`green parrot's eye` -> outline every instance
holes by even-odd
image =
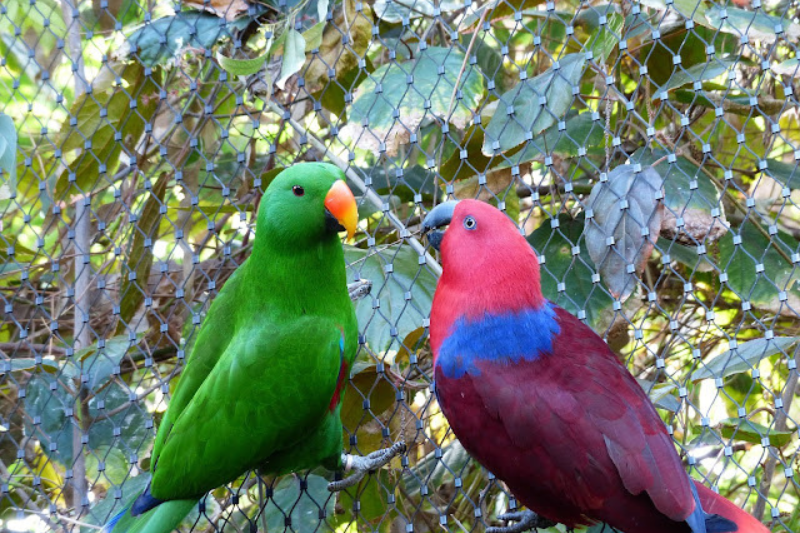
[[[304,188],[298,185],[296,185],[292,187],[292,192],[293,192],[295,196],[302,197],[304,194]]]

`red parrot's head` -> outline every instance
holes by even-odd
[[[541,292],[539,264],[535,253],[513,221],[504,213],[489,204],[475,200],[461,200],[442,203],[429,212],[423,222],[423,229],[431,246],[439,250],[443,271],[435,293],[431,323],[433,328],[435,314],[438,324],[446,330],[453,321],[463,316],[469,319],[479,318],[487,313],[513,312],[541,307],[545,301]],[[432,331],[432,339],[436,342],[438,335]]]

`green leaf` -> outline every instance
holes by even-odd
[[[533,8],[538,5],[544,3],[544,0],[492,0],[479,7],[471,7],[470,8],[459,25],[460,31],[466,31],[471,26],[480,20],[482,14],[485,10],[487,14],[484,20],[487,22],[498,19],[513,16],[524,8],[527,10]],[[477,6],[477,3],[472,6]]]
[[[259,72],[264,66],[269,57],[269,52],[257,57],[246,59],[240,59],[228,58],[218,51],[217,59],[224,70],[236,76],[248,76]]]
[[[457,49],[428,47],[414,60],[398,64],[394,62],[384,65],[375,71],[358,89],[350,114],[349,123],[341,133],[354,140],[361,149],[377,151],[379,142],[385,143],[390,154],[396,153],[400,144],[408,142],[410,133],[437,117],[448,121],[460,129],[465,128],[472,116],[472,110],[477,109],[483,96],[483,75],[477,67],[468,64],[459,83],[461,98],[456,95],[450,114],[453,90],[464,60],[464,53]],[[413,78],[413,86],[408,80]]]
[[[359,483],[357,490],[339,492],[339,505],[344,511],[344,515],[336,522],[343,523],[354,521],[365,521],[374,525],[379,522],[388,523],[396,514],[389,503],[389,492],[386,488],[393,488],[392,493],[396,493],[396,484],[387,470],[383,468],[368,476]],[[374,531],[386,531],[385,527],[371,530]],[[352,493],[357,494],[357,499],[353,499]]]
[[[503,64],[503,57],[498,49],[499,45],[496,41],[488,39],[476,39],[473,44],[472,54],[471,57],[475,57],[482,73],[490,80],[494,81],[496,90],[503,92],[506,90],[507,86],[506,78],[507,72]],[[465,51],[472,40],[472,35],[466,34],[460,34],[459,41]]]
[[[678,412],[680,409],[680,401],[671,393],[676,387],[671,383],[655,383],[649,380],[636,378],[639,384],[648,395],[651,401],[656,407],[673,412]]]
[[[590,47],[594,57],[594,61],[599,64],[605,62],[611,53],[618,45],[622,37],[622,33],[624,18],[620,15],[615,13],[611,13],[606,16],[606,23],[601,26],[589,42],[586,47]]]
[[[383,351],[404,338],[412,331],[418,328],[424,319],[428,317],[437,280],[424,265],[420,265],[420,256],[408,245],[393,245],[377,250],[364,250],[348,246],[345,247],[345,258],[352,272],[359,279],[370,279],[373,283],[371,295],[361,299],[355,304],[358,321],[364,330],[367,342],[373,351]]]
[[[305,39],[301,33],[291,28],[286,33],[286,39],[281,69],[280,77],[275,84],[279,89],[284,90],[286,82],[291,76],[300,71],[305,62],[305,52],[306,44]]]
[[[79,350],[74,357],[81,363],[82,372],[89,377],[88,386],[91,391],[104,384],[109,377],[115,373],[115,369],[120,366],[125,355],[129,350],[133,350],[139,339],[144,335],[140,333],[136,339],[131,341],[127,334],[116,336],[102,342],[102,348],[99,341],[86,348]]]
[[[374,4],[373,9],[378,18],[388,23],[396,24],[406,20],[424,17],[433,17],[435,8],[434,3],[430,0],[376,0]],[[464,1],[446,0],[437,4],[442,14],[449,13],[464,8]]]
[[[771,70],[777,74],[782,75],[787,75],[793,78],[797,78],[800,77],[800,56],[788,59],[787,59],[771,67]]]
[[[671,209],[681,214],[685,209],[701,209],[709,212],[712,208],[721,208],[721,200],[719,191],[711,180],[701,171],[699,167],[681,155],[677,157],[671,152],[659,149],[649,150],[643,148],[636,151],[631,157],[631,161],[645,167],[651,167],[656,161],[660,161],[654,168],[664,181],[664,203]]]
[[[61,199],[69,192],[76,193],[93,190],[101,180],[101,162],[106,174],[113,173],[118,165],[123,146],[129,154],[135,154],[135,146],[144,132],[145,124],[151,121],[159,102],[161,71],[153,71],[150,76],[145,76],[142,64],[133,63],[126,66],[123,78],[128,87],[118,86],[104,95],[88,94],[75,101],[70,109],[70,115],[62,126],[61,149],[66,152],[78,148],[84,148],[59,176],[56,184],[55,199]],[[77,125],[73,127],[72,122],[77,120]],[[90,147],[86,148],[87,139]]]
[[[43,451],[52,459],[63,465],[71,465],[73,461],[72,432],[74,419],[71,414],[77,407],[74,392],[66,392],[71,388],[72,374],[80,373],[69,363],[59,375],[54,377],[44,373],[34,374],[27,386],[24,403],[27,416],[24,423],[26,434],[40,441]],[[88,401],[87,410],[90,418],[86,448],[90,451],[109,446],[121,449],[125,454],[138,453],[153,437],[152,429],[148,429],[145,423],[150,417],[142,405],[130,405],[129,390],[126,386],[112,383]],[[121,409],[110,417],[109,413],[117,409]],[[120,435],[115,437],[115,430],[120,431]]]
[[[279,481],[273,490],[273,494],[264,508],[267,525],[267,531],[284,531],[288,519],[291,521],[291,529],[295,531],[318,531],[320,527],[320,511],[324,512],[326,516],[334,516],[335,498],[327,489],[328,481],[321,476],[310,474],[304,478],[306,486],[301,493],[300,480],[292,476],[286,476]]]
[[[324,21],[328,12],[329,6],[329,0],[317,0],[317,16],[319,21]]]
[[[13,358],[0,361],[0,375],[12,372],[24,371],[28,372],[37,371],[44,371],[52,374],[57,372],[59,368],[58,364],[53,359],[45,359],[40,356],[35,358]]]
[[[685,69],[680,67],[676,67],[669,79],[664,85],[654,91],[651,99],[666,99],[666,92],[688,84],[714,79],[730,71],[737,62],[729,59],[721,60],[714,58],[707,62],[697,64]]]
[[[388,168],[384,165],[377,165],[370,168],[358,168],[358,175],[367,176],[372,179],[372,186],[379,195],[386,195],[391,194],[407,201],[413,201],[416,194],[433,195],[436,187],[435,171],[428,170],[419,165],[415,165],[410,168],[401,169],[393,168]]]
[[[586,261],[589,255],[583,238],[584,226],[583,214],[574,220],[565,214],[561,214],[549,224],[543,224],[528,236],[527,240],[537,252],[541,259],[542,292],[547,298],[579,318],[585,318],[591,326],[595,327],[603,320],[610,309],[613,302],[602,282],[593,280],[594,270]],[[574,247],[579,247],[577,255],[573,254]]]
[[[346,387],[340,415],[344,427],[350,434],[356,434],[362,425],[381,415],[395,403],[395,389],[383,374],[378,374],[376,365],[372,364],[365,367],[356,367],[352,370],[357,373],[350,378]],[[380,445],[364,448],[362,439],[358,439],[361,453],[371,452],[378,449]],[[369,409],[364,408],[364,400],[369,400]]]
[[[161,219],[161,208],[164,204],[166,187],[169,180],[169,173],[162,172],[152,187],[141,211],[135,222],[130,224],[133,237],[129,242],[129,246],[119,290],[120,300],[119,320],[116,329],[116,334],[120,335],[129,329],[132,319],[142,303],[149,288],[149,280],[153,259],[153,252],[152,243],[157,240],[157,233]]]
[[[16,163],[17,141],[17,133],[13,120],[7,115],[0,113],[0,209],[2,211],[3,201],[8,199],[16,193]]]
[[[492,155],[496,148],[504,152],[519,145],[527,140],[529,134],[534,136],[562,119],[570,107],[573,100],[573,87],[576,87],[584,72],[585,54],[576,54],[565,55],[558,63],[558,68],[552,67],[535,78],[522,81],[515,87],[501,96],[499,104],[486,129],[483,151],[485,155]],[[544,96],[545,103],[541,103]]]
[[[670,11],[677,12],[684,19],[693,21],[704,26],[711,26],[704,16],[706,12],[706,8],[703,2],[696,0],[675,0],[667,2],[666,0],[642,0],[642,4],[661,12]]]
[[[422,459],[417,461],[415,465],[404,472],[402,478],[402,484],[409,496],[415,496],[419,494],[423,485],[429,490],[436,490],[445,483],[452,479],[452,472],[461,472],[471,459],[469,455],[457,439],[442,447],[441,450],[435,450],[429,453]]]
[[[797,248],[797,241],[781,230],[769,240],[755,227],[755,222],[747,221],[739,228],[737,239],[741,238],[740,244],[734,244],[734,237],[729,233],[720,240],[720,252],[719,267],[726,273],[728,286],[736,292],[741,299],[763,309],[777,310],[782,304],[779,298],[781,291],[786,291],[788,298],[800,297],[800,290],[795,286],[797,273],[793,265],[784,258],[774,247],[779,247],[787,256],[791,256]]]
[[[129,50],[123,50],[122,55],[135,54],[141,64],[152,67],[166,62],[174,58],[185,48],[199,48],[210,49],[218,40],[231,36],[231,30],[243,30],[253,18],[243,17],[231,22],[209,13],[194,10],[180,12],[174,15],[160,18],[139,28],[128,37]]]
[[[115,490],[108,491],[105,498],[92,506],[91,511],[82,518],[90,524],[97,525],[104,525],[112,518],[123,509],[128,508],[150,482],[151,477],[149,472],[145,472],[135,477],[128,477],[119,483],[115,483]],[[97,533],[97,529],[86,527],[80,529],[82,533]],[[118,489],[120,493],[120,499],[117,499],[115,493]]]
[[[693,271],[703,272],[707,272],[714,269],[714,263],[709,259],[707,255],[698,253],[698,246],[684,246],[675,241],[659,238],[655,247],[665,256],[669,254],[670,260],[675,260],[688,267]]]
[[[762,360],[784,352],[791,346],[798,341],[799,337],[776,337],[772,339],[762,338],[748,341],[729,350],[707,361],[691,375],[691,381],[696,381],[707,379],[725,378],[740,373],[747,372],[756,367]]]
[[[303,35],[305,42],[305,51],[310,52],[315,49],[317,49],[321,46],[323,37],[323,31],[327,23],[323,22],[319,22],[304,32]]]
[[[793,164],[787,163],[774,159],[767,159],[766,162],[767,167],[764,173],[781,183],[782,185],[791,189],[800,189],[800,168],[797,162]]]
[[[706,11],[705,16],[708,26],[722,32],[740,36],[747,35],[757,40],[769,43],[775,41],[779,36],[775,28],[782,28],[782,36],[791,41],[797,41],[800,37],[800,26],[786,18],[781,18],[769,15],[761,11],[750,11],[733,7],[723,7],[715,4]]]
[[[604,125],[600,119],[594,120],[591,111],[572,115],[565,121],[560,121],[545,130],[543,135],[527,143],[524,149],[513,155],[502,158],[503,162],[495,169],[509,168],[527,162],[535,160],[542,160],[546,155],[557,154],[563,157],[573,157],[585,155],[587,149],[601,145],[604,138]]]
[[[606,180],[595,184],[586,205],[593,215],[586,225],[585,232],[588,252],[613,295],[621,299],[627,298],[636,287],[636,276],[629,270],[632,266],[636,273],[641,273],[654,247],[654,243],[660,230],[664,207],[658,200],[662,191],[662,179],[658,172],[651,167],[644,167],[637,171],[637,164],[616,166],[608,175]],[[611,245],[607,240],[612,237],[614,241]]]
[[[100,484],[107,487],[109,483],[116,487],[126,480],[129,474],[131,467],[123,452],[119,448],[106,446],[100,446],[91,453],[87,455],[86,462],[87,474],[89,478],[98,480]]]
[[[778,448],[782,448],[791,442],[792,438],[796,433],[796,430],[779,430],[762,425],[744,418],[730,418],[721,421],[719,430],[721,435],[726,438],[757,444],[762,444],[765,437],[768,439],[770,445]]]
[[[656,161],[660,161],[654,168],[663,179],[664,197],[664,206],[663,219],[660,231],[661,235],[685,245],[694,246],[699,242],[709,243],[717,240],[727,232],[727,227],[724,221],[724,208],[720,192],[708,176],[696,165],[684,157],[678,157],[666,150],[648,150],[643,148],[636,151],[631,157],[631,161],[646,167],[652,166]],[[678,229],[677,220],[680,216],[683,222],[682,228]]]

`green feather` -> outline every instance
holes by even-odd
[[[357,322],[347,289],[345,266],[340,238],[326,225],[324,199],[333,182],[344,177],[341,171],[330,165],[298,164],[280,174],[269,186],[259,208],[253,254],[236,270],[212,303],[158,431],[151,459],[152,480],[151,495],[161,500],[179,500],[162,504],[139,517],[146,529],[128,529],[150,533],[168,533],[193,506],[185,502],[196,502],[208,491],[232,481],[250,469],[259,468],[265,473],[276,474],[323,465],[338,469],[342,450],[342,429],[338,405],[331,406],[343,360],[351,369],[357,348]],[[291,189],[300,185],[305,193],[298,197]],[[124,519],[112,530],[117,533]]]

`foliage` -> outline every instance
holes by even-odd
[[[254,215],[265,188],[278,171],[298,161],[329,160],[348,170],[348,182],[359,197],[360,237],[345,248],[349,278],[372,280],[372,293],[356,303],[362,343],[342,407],[345,449],[364,454],[401,438],[411,445],[409,454],[338,500],[327,493],[323,470],[268,480],[252,473],[208,495],[183,525],[185,530],[401,531],[480,530],[513,500],[455,441],[431,394],[432,363],[426,328],[438,267],[417,247],[420,218],[445,196],[476,197],[497,205],[521,226],[540,259],[544,295],[596,328],[627,364],[659,409],[693,474],[783,530],[800,531],[797,375],[800,241],[800,128],[797,121],[799,21],[787,2],[683,0],[608,3],[577,0],[479,0],[475,2],[382,0],[183,1],[106,0],[74,4],[43,0],[8,0],[0,5],[0,235],[0,459],[2,528],[91,529],[117,513],[148,480],[151,442],[210,301],[252,249]]]

